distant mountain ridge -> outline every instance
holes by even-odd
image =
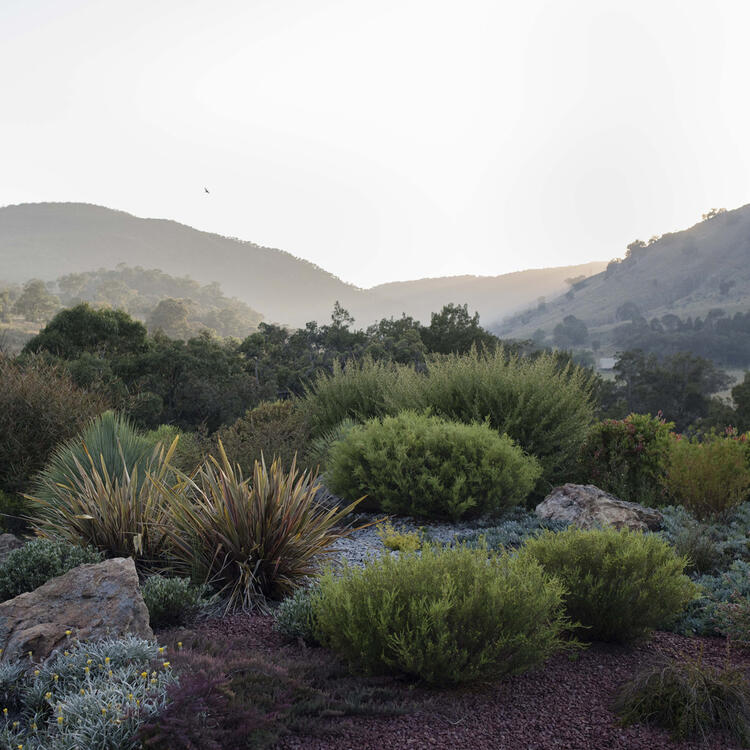
[[[548,335],[569,314],[584,321],[592,332],[606,334],[634,313],[648,320],[670,314],[685,317],[705,316],[711,310],[722,309],[729,315],[750,310],[750,204],[733,210],[714,213],[688,229],[666,234],[648,243],[631,243],[624,259],[611,262],[603,272],[591,276],[557,299],[510,317],[495,329],[500,335],[527,338],[540,329]]]
[[[203,284],[218,281],[224,293],[244,301],[269,321],[299,326],[310,320],[327,321],[336,299],[353,314],[358,325],[366,325],[382,317],[398,316],[403,312],[428,322],[430,313],[449,303],[468,303],[471,310],[478,310],[485,326],[530,305],[536,298],[554,295],[566,289],[566,278],[593,274],[605,268],[602,262],[548,269],[531,270],[491,277],[462,276],[389,283],[365,290],[348,283],[312,263],[287,252],[228,237],[201,231],[171,220],[138,218],[122,211],[82,203],[36,203],[0,207],[0,280],[22,282],[34,277],[50,280],[69,273],[116,267],[119,263],[161,270],[175,276],[188,276]]]

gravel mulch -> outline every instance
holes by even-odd
[[[707,742],[674,743],[666,731],[641,725],[621,728],[610,707],[618,686],[637,670],[662,656],[682,655],[693,658],[701,654],[704,662],[722,666],[727,661],[726,641],[718,638],[688,638],[669,633],[656,633],[650,640],[632,648],[595,644],[574,656],[560,655],[548,662],[544,668],[488,685],[432,690],[393,679],[389,687],[412,708],[407,714],[386,716],[349,716],[321,719],[316,736],[286,735],[273,747],[282,750],[386,750],[390,748],[443,748],[481,750],[625,750],[654,750],[658,748],[730,750],[739,746],[723,736],[710,736]],[[301,660],[309,659],[318,650],[287,643],[273,630],[270,616],[237,616],[205,622],[197,628],[212,638],[234,637],[255,653]],[[733,652],[731,662],[750,671],[750,658]]]

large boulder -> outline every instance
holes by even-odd
[[[26,593],[0,604],[0,644],[3,659],[14,658],[32,651],[34,661],[43,659],[67,640],[66,630],[80,640],[109,636],[117,637],[129,633],[152,639],[148,612],[140,591],[137,573],[132,558],[115,558],[100,563],[82,565],[46,583],[32,592]]]
[[[663,519],[662,514],[656,510],[634,503],[621,500],[593,485],[566,484],[554,489],[536,508],[537,515],[543,519],[568,522],[580,528],[587,529],[608,526],[644,531],[660,529]]]
[[[10,533],[0,534],[0,563],[14,550],[23,546],[25,542]]]

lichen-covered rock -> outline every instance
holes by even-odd
[[[4,560],[10,552],[24,545],[24,541],[9,533],[0,534],[0,563]]]
[[[566,484],[554,489],[536,508],[537,515],[543,519],[567,522],[584,529],[608,526],[644,531],[657,529],[662,525],[663,516],[658,511],[638,504],[621,500],[593,485]]]
[[[34,661],[41,660],[67,641],[66,630],[81,640],[107,636],[116,637],[130,633],[152,639],[148,612],[140,591],[136,570],[132,558],[115,558],[100,563],[82,565],[48,582],[31,592],[23,594],[0,604],[0,644],[3,659],[14,658],[32,651]]]

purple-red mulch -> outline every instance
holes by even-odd
[[[410,703],[421,703],[411,714],[381,717],[359,716],[325,719],[331,726],[331,736],[285,736],[273,747],[283,750],[387,750],[391,748],[441,748],[481,750],[629,750],[667,748],[684,750],[702,748],[729,750],[740,746],[719,735],[710,736],[707,742],[674,742],[667,731],[647,726],[620,727],[610,707],[617,688],[639,668],[662,656],[685,655],[696,658],[701,652],[704,662],[719,665],[727,663],[726,641],[718,638],[690,638],[659,632],[647,642],[630,648],[595,643],[572,659],[563,654],[552,659],[542,668],[489,685],[433,690],[396,681],[392,685]],[[306,647],[287,643],[273,630],[271,617],[240,615],[204,623],[196,629],[218,640],[230,634],[250,651],[261,654],[283,653],[287,657],[305,659]],[[748,656],[733,652],[732,663],[750,669]]]

